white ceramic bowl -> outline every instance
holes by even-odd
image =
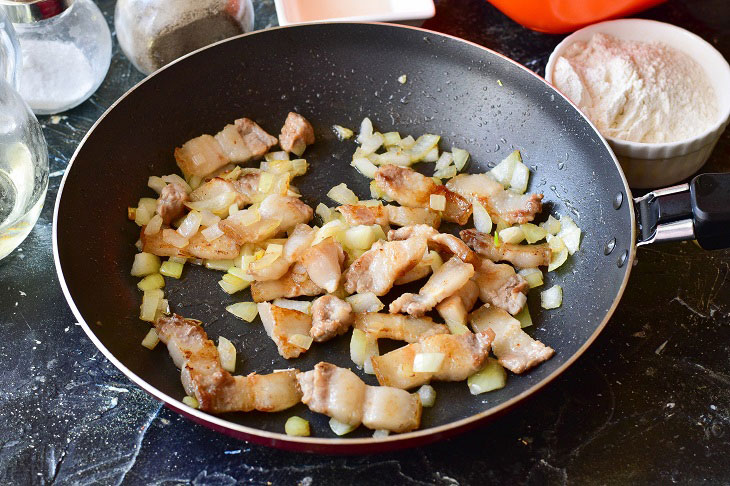
[[[728,123],[730,116],[730,67],[722,55],[710,44],[698,36],[684,29],[670,24],[645,19],[621,19],[594,24],[579,30],[565,38],[553,51],[546,66],[546,80],[551,83],[555,64],[567,46],[576,41],[588,41],[593,34],[602,33],[626,40],[662,42],[687,54],[697,62],[705,71],[717,97],[719,117],[714,124],[698,136],[681,141],[664,143],[640,143],[606,137],[622,166],[630,186],[637,188],[652,188],[671,185],[688,177],[696,172],[703,166]]]

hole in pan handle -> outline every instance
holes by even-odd
[[[690,183],[653,191],[634,200],[639,230],[637,246],[653,243],[696,239],[702,248],[710,250],[730,247],[730,173],[699,174]]]

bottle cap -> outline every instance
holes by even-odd
[[[72,4],[74,0],[0,0],[0,6],[5,12],[8,18],[11,22],[16,24],[27,23],[32,23],[51,18],[65,11]]]

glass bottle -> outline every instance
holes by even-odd
[[[124,53],[137,69],[144,73],[149,74],[185,54],[214,42],[253,30],[254,14],[251,0],[117,0],[115,12],[115,26],[117,38]]]
[[[11,84],[16,78],[17,44],[12,29],[6,29],[6,18],[0,9],[0,83],[0,259],[4,258],[26,238],[37,221],[44,202],[48,183],[48,162],[47,147],[40,126],[32,112]]]
[[[54,114],[75,107],[93,94],[106,76],[111,61],[111,33],[99,8],[90,0],[0,0],[14,27],[20,42],[22,58],[22,68],[19,81],[20,93],[36,114]]]

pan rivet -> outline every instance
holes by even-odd
[[[623,194],[624,193],[620,192],[615,195],[613,202],[613,205],[614,209],[618,210],[621,206],[623,201]]]
[[[610,255],[613,251],[615,248],[616,243],[616,239],[615,238],[611,238],[611,239],[607,241],[604,247],[604,255]]]
[[[624,266],[627,260],[628,256],[628,250],[625,250],[621,255],[618,260],[617,263],[618,267],[620,268]]]

